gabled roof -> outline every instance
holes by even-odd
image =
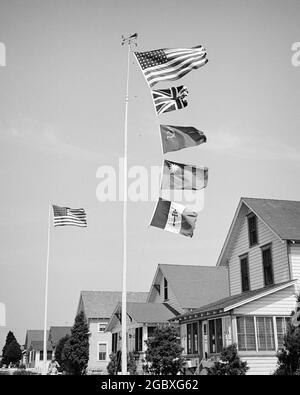
[[[50,327],[49,336],[49,341],[52,345],[53,347],[57,347],[56,346],[61,339],[67,335],[71,335],[71,327],[67,326],[52,326]]]
[[[209,303],[220,298],[229,296],[228,271],[226,267],[182,265],[168,264],[159,264],[152,286],[153,288],[159,269],[167,280],[170,288],[174,294],[178,302],[182,309],[189,309],[198,308],[200,305]]]
[[[246,292],[221,299],[209,304],[200,307],[192,312],[183,314],[180,316],[176,317],[176,319],[186,318],[194,316],[208,316],[213,314],[217,314],[224,313],[240,306],[246,304],[263,297],[289,287],[295,284],[298,280],[291,280],[293,281],[288,281],[278,284],[268,286],[255,290]]]
[[[267,223],[272,230],[283,240],[300,240],[300,201],[279,200],[271,199],[242,198],[245,203],[266,223]]]
[[[43,351],[43,341],[32,341],[30,347],[30,349],[37,351]],[[47,351],[52,351],[52,347],[50,343],[51,342],[47,342]]]
[[[44,337],[44,331],[42,330],[27,330],[26,335],[25,343],[24,348],[27,349],[28,349],[33,341],[43,341]],[[47,337],[48,340],[49,332],[48,330],[46,335]]]
[[[122,292],[100,291],[82,291],[80,296],[83,306],[83,310],[85,315],[87,319],[95,318],[110,318],[113,312],[115,307],[122,299]],[[147,292],[127,292],[127,300],[137,302],[145,302],[148,294]]]
[[[149,303],[127,302],[127,313],[128,317],[138,323],[149,324],[157,324],[166,323],[172,318],[176,316],[175,311],[166,304],[162,303]],[[113,328],[116,322],[115,317],[121,314],[121,310],[122,306],[121,303],[118,303],[107,326],[106,330],[109,331]]]
[[[244,215],[250,210],[273,232],[276,237],[282,241],[289,240],[300,241],[300,201],[277,200],[273,199],[249,198],[242,197],[236,211],[217,263],[217,266],[226,265],[232,247],[235,240]]]

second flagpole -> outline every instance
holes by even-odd
[[[46,267],[45,288],[45,297],[44,318],[44,330],[43,351],[43,369],[42,371],[43,375],[47,375],[47,321],[48,299],[48,279],[49,269],[50,247],[50,237],[51,215],[51,204],[49,203],[48,223],[48,227],[47,248],[47,256]]]

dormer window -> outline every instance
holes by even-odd
[[[164,300],[167,301],[168,299],[168,282],[166,278],[164,278]]]
[[[248,226],[249,242],[249,246],[251,247],[257,244],[258,244],[257,224],[257,217],[253,214],[252,214],[248,216]]]

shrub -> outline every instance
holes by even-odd
[[[237,352],[237,348],[235,344],[225,347],[222,351],[220,360],[215,363],[213,367],[207,369],[208,375],[245,375],[248,369],[247,362],[242,362],[239,357]]]

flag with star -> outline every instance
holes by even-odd
[[[151,221],[150,226],[156,227],[173,233],[180,234],[185,236],[192,237],[196,222],[197,218],[197,213],[189,209],[181,204],[159,198],[156,208]]]
[[[178,87],[173,87],[168,89],[156,90],[151,90],[153,101],[157,115],[161,115],[163,113],[172,111],[184,108],[188,105],[187,100],[188,91],[186,86],[180,86]]]
[[[163,190],[200,190],[206,187],[208,182],[208,168],[191,165],[183,164],[167,160],[164,160],[161,188]]]
[[[140,66],[146,80],[149,86],[152,87],[159,82],[171,80],[178,80],[192,70],[197,69],[205,65],[208,61],[206,57],[207,53],[201,45],[191,48],[160,49],[144,52],[133,52]]]
[[[189,126],[188,127],[167,125],[160,125],[160,129],[161,137],[163,152],[164,154],[168,152],[177,151],[182,149],[199,145],[207,141],[206,137],[202,131],[200,131],[193,127]]]
[[[54,227],[61,226],[68,226],[87,227],[87,223],[85,210],[82,208],[77,209],[73,209],[68,207],[63,207],[55,205],[53,205],[54,221]]]

